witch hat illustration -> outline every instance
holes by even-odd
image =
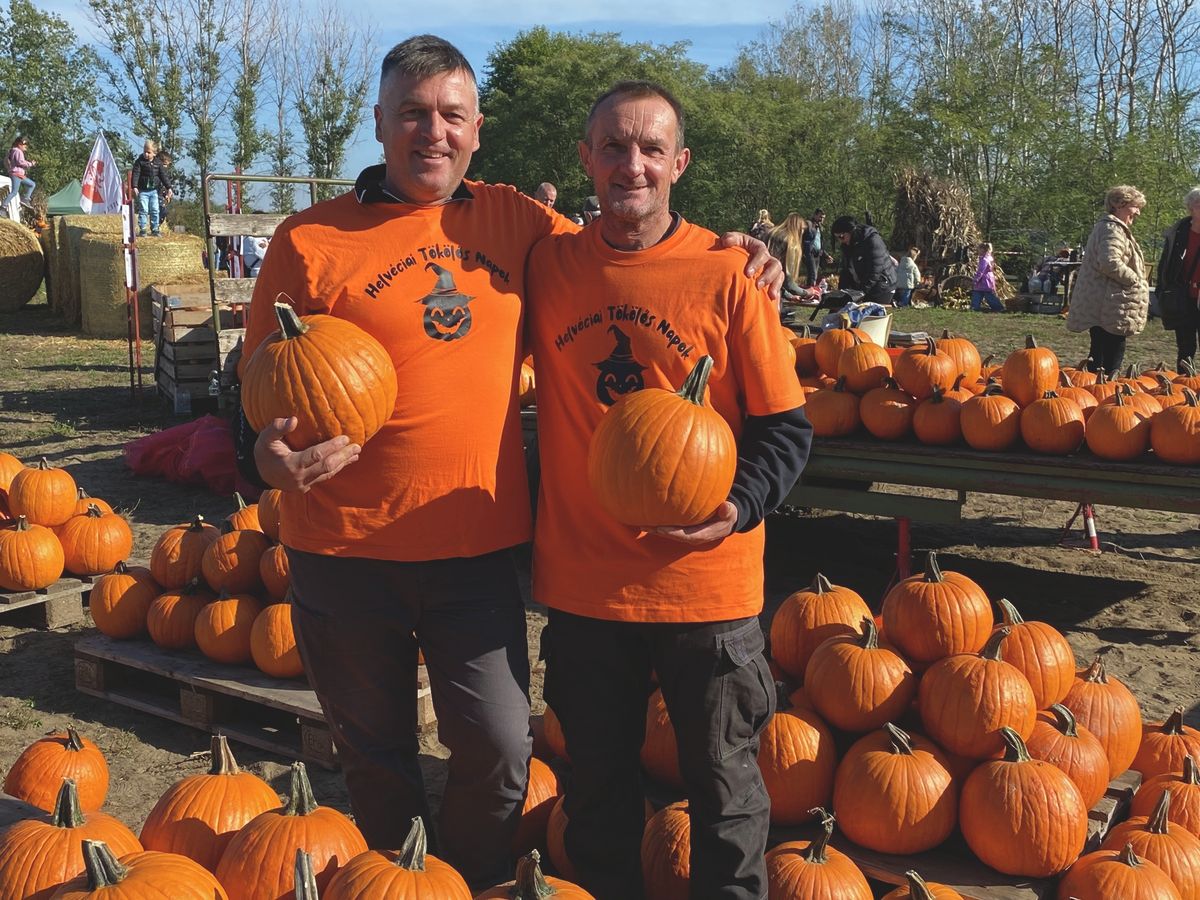
[[[461,339],[471,331],[472,315],[468,305],[474,297],[462,294],[457,287],[451,272],[434,263],[427,263],[425,269],[434,271],[438,278],[432,291],[419,301],[425,305],[423,324],[426,334],[435,340],[448,341]]]
[[[606,359],[593,364],[600,370],[596,388],[598,399],[607,406],[611,406],[619,396],[644,388],[644,380],[642,374],[646,367],[637,362],[633,356],[630,337],[614,325],[606,329],[615,336],[615,346]]]

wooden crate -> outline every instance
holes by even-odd
[[[219,664],[193,652],[169,652],[145,641],[117,641],[97,633],[82,638],[75,643],[76,688],[82,692],[213,733],[220,732],[237,741],[331,769],[338,767],[333,742],[319,703],[305,681],[272,678],[252,668]],[[427,673],[423,665],[418,669],[418,723],[423,730],[435,723]]]
[[[83,608],[86,597],[91,591],[92,578],[66,575],[46,588],[34,591],[0,592],[0,623],[7,625],[30,625],[34,627],[51,629],[63,627],[82,622],[84,617]]]
[[[207,285],[156,285],[151,287],[155,352],[155,381],[159,392],[177,413],[190,413],[197,401],[210,402],[211,373],[218,370],[222,387],[227,389],[234,384],[244,336],[247,304],[243,299],[222,299],[217,303],[218,330],[214,329],[213,308]]]

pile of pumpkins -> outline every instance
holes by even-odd
[[[240,770],[223,735],[212,737],[210,771],[184,778],[162,794],[137,835],[118,819],[100,811],[107,794],[109,773],[105,758],[96,745],[70,728],[66,734],[51,734],[28,747],[5,776],[4,790],[44,812],[19,820],[0,833],[0,900],[101,900],[105,898],[170,898],[176,900],[374,900],[426,897],[441,900],[471,900],[474,896],[461,876],[450,866],[429,853],[422,820],[414,817],[406,840],[398,850],[371,851],[355,823],[337,810],[317,804],[303,763],[293,763],[288,795],[282,800],[270,785],[252,773]],[[542,874],[539,853],[534,849],[519,860],[516,880],[479,894],[479,898],[574,899],[591,897],[573,884]]]
[[[1065,636],[1046,623],[1025,621],[1011,602],[998,600],[999,619],[982,587],[961,573],[942,571],[931,553],[923,573],[901,581],[888,592],[877,617],[858,593],[818,575],[811,586],[786,598],[771,624],[771,662],[781,687],[778,710],[761,735],[758,761],[771,802],[772,824],[791,827],[815,821],[831,833],[834,821],[848,840],[876,852],[908,856],[937,848],[957,830],[980,861],[1003,873],[1031,878],[1062,877],[1059,897],[1089,900],[1200,898],[1200,732],[1183,724],[1180,708],[1165,723],[1144,723],[1135,696],[1107,669],[1102,655],[1080,670]],[[862,873],[822,835],[816,842],[782,843],[767,853],[771,900],[868,900],[873,896]],[[647,897],[687,900],[690,845],[686,804],[673,804],[651,816],[641,844]],[[660,691],[648,703],[642,766],[652,779],[682,792],[674,732]],[[1116,777],[1132,767],[1145,779],[1132,804],[1132,818],[1114,827],[1098,851],[1081,856],[1088,834],[1088,813]],[[572,873],[561,839],[563,816],[560,798],[551,813],[546,849],[558,872]],[[569,757],[556,716],[547,708],[544,740],[558,756]],[[943,886],[910,887],[896,897],[958,897]]]
[[[1022,443],[1036,453],[1070,455],[1085,444],[1097,458],[1128,462],[1152,449],[1159,460],[1176,465],[1200,465],[1200,375],[1190,368],[1178,374],[1162,365],[1139,372],[1133,365],[1122,375],[1095,374],[1088,359],[1075,368],[1062,366],[1052,350],[1038,346],[1032,335],[999,366],[983,359],[972,341],[943,332],[941,339],[930,338],[895,357],[843,317],[838,326],[816,335],[786,329],[796,356],[796,368],[807,394],[807,414],[818,437],[842,437],[864,430],[880,440],[895,441],[911,438],[934,447],[965,444],[976,450],[1006,451]]]
[[[198,648],[210,660],[233,665],[253,664],[266,674],[278,678],[300,677],[303,669],[291,621],[289,562],[283,546],[278,543],[280,490],[265,490],[256,504],[247,504],[235,493],[236,506],[219,529],[200,517],[166,529],[156,542],[147,567],[118,564],[115,571],[96,580],[90,596],[90,613],[99,631],[115,639],[134,639],[147,634],[157,646],[173,651]]]
[[[133,537],[129,524],[105,500],[89,496],[66,470],[51,466],[44,457],[34,466],[25,466],[16,456],[0,451],[0,590],[11,591],[39,590],[53,584],[67,572],[81,576],[93,576],[110,571],[132,551]]]

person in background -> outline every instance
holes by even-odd
[[[601,217],[601,208],[597,196],[591,194],[585,201],[582,212],[582,224],[586,225]]]
[[[760,900],[767,895],[765,857],[770,803],[756,762],[757,738],[774,711],[775,697],[758,616],[763,607],[764,518],[785,499],[806,463],[812,433],[773,304],[743,273],[744,253],[719,249],[718,237],[670,210],[670,189],[688,166],[683,114],[677,100],[660,85],[623,81],[595,101],[578,151],[604,210],[599,222],[573,235],[550,236],[533,248],[527,268],[527,332],[536,367],[548,391],[538,397],[542,476],[534,548],[533,597],[550,608],[541,644],[546,658],[545,696],[561,722],[573,770],[566,798],[565,848],[583,887],[599,900],[637,900],[643,896],[640,845],[645,813],[639,759],[654,672],[676,732],[691,821],[690,896],[694,900]],[[699,525],[646,521],[644,529],[623,524],[605,510],[588,484],[587,457],[592,434],[619,394],[650,388],[676,390],[703,356],[712,358],[707,401],[738,435],[736,473],[727,498]],[[604,322],[562,341],[563,329],[581,318]],[[640,310],[637,323],[604,318],[613,308]]]
[[[1148,317],[1149,289],[1141,247],[1132,232],[1132,225],[1146,204],[1145,196],[1135,187],[1124,185],[1110,188],[1105,197],[1106,212],[1093,227],[1072,292],[1066,327],[1073,332],[1089,331],[1091,339],[1090,358],[1092,371],[1103,370],[1111,375],[1119,370],[1123,360],[1128,336],[1140,333],[1144,328]]]
[[[766,242],[769,234],[775,226],[771,219],[769,210],[765,209],[759,209],[756,221],[751,225],[748,233],[753,237]]]
[[[823,209],[817,208],[807,223],[804,234],[804,261],[806,269],[807,285],[812,288],[818,284],[820,267],[822,263],[831,264],[835,261],[832,256],[823,249],[822,225],[825,218],[825,213]]]
[[[533,196],[535,200],[549,207],[554,208],[557,197],[557,190],[554,184],[547,182],[542,182],[535,190]]]
[[[848,288],[861,291],[865,302],[873,302],[888,306],[893,302],[895,287],[895,269],[886,245],[878,231],[870,224],[859,224],[850,216],[842,216],[835,220],[832,229],[834,237],[842,246],[842,260],[839,279],[839,288],[844,289]]]
[[[800,295],[807,295],[807,291],[801,286],[799,281],[804,263],[804,235],[806,228],[805,220],[797,213],[792,212],[787,215],[782,223],[773,227],[767,232],[766,243],[771,254],[783,264],[785,276],[784,287],[785,294]]]
[[[920,252],[918,247],[911,247],[901,255],[897,272],[897,287],[895,295],[895,304],[898,308],[911,306],[911,300],[914,289],[919,286],[921,279],[921,273],[916,263],[916,259]]]
[[[20,198],[20,204],[28,208],[32,208],[31,199],[37,184],[27,176],[28,170],[38,164],[24,155],[28,147],[28,139],[23,135],[19,135],[14,141],[5,159],[5,168],[11,179],[10,193],[16,193]]]
[[[168,188],[160,198],[160,221],[164,224],[168,222],[169,216],[169,208],[174,196],[173,192],[173,188]],[[168,151],[159,151],[158,158],[162,167],[165,179],[170,183],[170,169],[173,162],[173,157]]]
[[[1200,212],[1200,187],[1194,187],[1184,196],[1183,205],[1189,213],[1164,232],[1164,246],[1158,269],[1156,291],[1160,313],[1164,328],[1175,332],[1178,368],[1182,369],[1185,361],[1194,366],[1200,328]]]
[[[978,255],[977,270],[973,278],[971,296],[971,310],[981,312],[982,304],[986,299],[989,311],[1002,312],[1006,309],[996,294],[996,283],[995,268],[992,244],[984,242],[978,246]]]
[[[154,141],[146,140],[143,152],[134,162],[131,173],[132,192],[137,201],[139,236],[146,236],[147,219],[149,220],[150,234],[154,236],[160,236],[160,190],[164,199],[171,199],[171,184],[161,161],[158,157],[158,148]]]

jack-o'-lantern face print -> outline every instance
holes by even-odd
[[[645,385],[642,373],[645,368],[632,357],[631,342],[628,336],[613,324],[608,330],[615,338],[615,346],[608,358],[594,364],[599,370],[596,387],[597,398],[607,406],[611,406],[622,395],[643,389]]]
[[[443,341],[454,341],[465,337],[471,331],[472,315],[468,303],[475,298],[460,293],[454,283],[452,273],[433,263],[428,263],[425,268],[434,270],[438,277],[434,290],[419,301],[425,305],[423,324],[426,335],[433,339]]]

